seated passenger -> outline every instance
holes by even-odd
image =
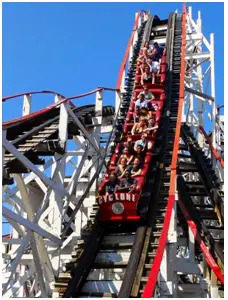
[[[152,149],[153,144],[149,141],[145,138],[147,138],[147,134],[145,132],[141,134],[141,140],[137,140],[135,143],[134,148],[135,152],[137,148],[140,144],[142,147],[142,152],[144,152],[151,151]]]
[[[141,161],[140,162],[144,160],[145,154],[145,152],[143,152],[143,146],[140,144],[139,144],[134,148],[135,152],[135,158],[137,158]]]
[[[148,134],[149,135],[150,135],[152,134],[154,130],[158,128],[158,126],[155,126],[156,120],[156,118],[153,114],[148,120],[148,128],[144,129],[143,133],[144,132]]]
[[[136,189],[137,181],[137,180],[131,177],[131,173],[127,170],[125,174],[126,178],[121,180],[119,185],[117,187],[117,192],[123,192],[134,193]]]
[[[149,67],[151,72],[152,72],[152,59],[150,58],[149,57],[146,61],[146,63]]]
[[[153,50],[152,51],[149,55],[153,62],[154,61],[160,62],[163,54],[163,50],[164,50],[163,48],[159,46],[157,42],[155,42],[153,46]]]
[[[142,91],[139,95],[139,96],[135,103],[135,113],[133,117],[134,117],[134,123],[138,121],[139,117],[142,116],[146,117],[147,116],[150,105],[150,101],[146,100],[143,92]]]
[[[144,85],[146,83],[152,83],[152,71],[151,73],[150,68],[148,65],[145,69],[145,71],[141,77],[141,84]]]
[[[117,176],[115,172],[111,172],[109,175],[109,180],[105,185],[105,194],[112,194],[116,192],[117,188],[120,183],[120,181],[117,177]]]
[[[146,100],[151,100],[155,99],[154,94],[153,96],[152,92],[148,91],[148,87],[144,86],[143,87],[143,92],[141,93],[143,93]]]
[[[143,48],[142,49],[143,54],[145,59],[147,59],[149,56],[149,52],[150,54],[151,48],[149,42],[150,41],[146,41]]]
[[[134,154],[134,144],[132,140],[132,138],[133,137],[129,136],[128,135],[127,140],[124,144],[124,147],[127,148],[128,148],[130,154]]]
[[[140,92],[135,103],[135,108],[138,108],[136,107],[140,108],[144,107],[148,105],[148,100],[145,99],[145,94],[144,92]]]
[[[148,65],[146,61],[144,61],[140,66],[140,75],[144,75],[143,74],[145,71],[145,69]]]
[[[150,102],[148,106],[149,110],[148,109],[148,114],[147,115],[148,119],[152,117],[153,116],[153,112],[157,112],[155,111],[159,110],[159,106],[155,103]]]
[[[120,162],[120,165],[119,163],[115,170],[115,172],[117,175],[119,179],[125,176],[125,173],[127,165],[127,160],[126,158],[122,158]]]
[[[137,59],[137,64],[141,65],[141,64],[145,62],[145,58],[143,52],[143,50],[140,50],[139,55]]]
[[[135,123],[131,131],[132,136],[133,135],[142,133],[144,129],[145,130],[148,126],[147,127],[147,122],[146,118],[141,118],[140,122]]]
[[[129,149],[130,148],[126,147],[123,149],[123,153],[120,157],[118,161],[118,165],[119,164],[122,158],[126,158],[127,162],[127,165],[130,165],[132,162],[134,158],[134,154],[133,156],[129,151]]]
[[[130,171],[132,177],[139,176],[141,175],[142,169],[141,162],[139,158],[135,158],[133,164],[133,165],[127,167],[127,170]]]
[[[150,57],[147,61],[148,66],[150,67],[150,71],[152,74],[152,82],[154,85],[155,81],[155,75],[159,74],[160,70],[160,63],[157,61],[152,61],[152,60]]]

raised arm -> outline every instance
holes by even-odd
[[[137,123],[135,123],[131,131],[131,135],[132,135],[136,134],[134,133],[137,126]]]
[[[132,177],[139,176],[141,175],[142,169],[140,169],[136,172],[132,172],[131,175]]]

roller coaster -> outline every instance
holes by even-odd
[[[3,123],[3,217],[11,231],[2,237],[3,249],[3,297],[30,297],[99,298],[103,297],[136,298],[213,298],[224,297],[224,198],[223,189],[224,149],[224,120],[215,101],[214,50],[214,35],[210,34],[210,41],[202,34],[202,22],[200,12],[195,22],[192,16],[192,9],[184,5],[182,13],[173,12],[164,20],[143,10],[136,13],[135,21],[119,72],[116,88],[101,87],[81,95],[66,97],[54,91],[31,91],[3,98],[3,103],[23,98],[22,117]],[[139,154],[142,164],[141,170],[134,178],[134,190],[105,192],[104,188],[110,182],[109,175],[114,171],[129,137],[133,145],[141,138],[139,132],[133,133],[134,122],[136,117],[136,101],[144,91],[144,84],[153,96],[149,101],[152,108],[148,113],[154,121],[152,130],[146,135],[147,143],[151,143],[151,148]],[[145,48],[157,43],[162,50],[159,60],[159,68],[152,81],[143,82],[139,61]],[[54,103],[36,112],[31,112],[31,100],[37,96],[53,95]],[[95,104],[78,107],[74,105],[74,100],[95,94]],[[115,99],[115,107],[103,105],[105,93],[112,93]],[[211,92],[205,92],[205,83],[209,76]]]

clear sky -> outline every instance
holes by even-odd
[[[138,3],[3,3],[3,87],[3,96],[30,91],[47,89],[56,91],[67,97],[91,90],[98,86],[115,87],[119,69],[134,21],[135,12],[141,9],[150,10],[152,15],[156,14],[162,19],[168,18],[169,13],[178,9],[178,13],[182,11],[182,3],[164,3],[160,2],[148,3]],[[208,39],[211,32],[215,33],[216,96],[218,103],[223,103],[224,95],[224,22],[223,3],[206,3],[195,2],[186,4],[193,7],[193,16],[197,18],[197,11],[201,10],[203,25],[203,31]],[[11,101],[3,105],[3,120],[7,120],[21,116],[21,101]],[[33,111],[50,104],[50,97],[40,97],[35,100],[32,107]],[[90,98],[78,101],[79,105],[90,102]]]

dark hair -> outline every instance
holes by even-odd
[[[156,43],[155,41],[154,46],[157,47],[158,45],[157,41]]]
[[[142,150],[143,148],[144,147],[140,144],[139,144],[135,147],[140,147]]]
[[[115,175],[113,176],[117,177],[117,175],[115,171],[111,171],[109,174],[109,176],[111,175]]]

